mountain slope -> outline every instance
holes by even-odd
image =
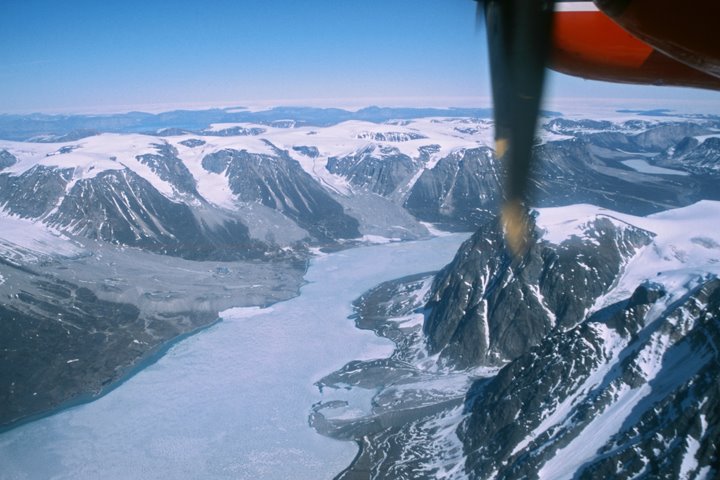
[[[720,348],[720,236],[706,220],[720,216],[719,202],[700,202],[694,205],[645,217],[630,216],[589,205],[541,209],[535,217],[537,243],[522,262],[512,263],[494,243],[503,240],[492,222],[463,245],[454,260],[430,282],[429,278],[408,278],[378,286],[356,301],[357,323],[392,339],[397,347],[390,359],[351,363],[322,380],[326,386],[376,388],[369,413],[351,420],[340,405],[318,405],[314,410],[315,428],[335,438],[354,438],[362,448],[359,455],[339,478],[553,479],[715,478],[718,474]],[[499,331],[516,333],[516,356],[504,359],[468,353],[484,348],[482,333],[491,333],[471,310],[474,301],[503,304]],[[438,352],[436,347],[446,321],[449,332],[473,335],[474,349],[463,350],[463,337],[445,335],[446,345]],[[458,316],[432,317],[441,297]],[[527,339],[535,327],[541,332],[533,345]],[[423,297],[428,299],[425,307],[415,308]],[[526,310],[541,311],[534,317],[528,317]],[[544,282],[547,296],[538,295]],[[464,321],[473,327],[457,327]]]
[[[720,357],[717,343],[720,339],[720,280],[713,278],[709,280],[698,279],[684,294],[666,293],[661,286],[650,284],[639,287],[629,300],[602,310],[574,329],[548,337],[542,344],[505,367],[492,381],[481,386],[472,401],[471,415],[461,428],[467,454],[467,467],[471,478],[486,478],[494,475],[504,478],[633,478],[637,475],[655,478],[694,478],[712,474],[718,451],[715,443],[720,425],[715,413],[720,397],[717,379],[720,374]]]
[[[226,149],[204,157],[202,161],[203,167],[210,172],[226,176],[233,194],[242,202],[257,202],[279,211],[290,218],[322,242],[342,238],[355,238],[360,236],[357,220],[345,214],[341,205],[326,191],[304,171],[298,162],[292,159],[285,153],[277,150],[275,155],[258,154],[241,151]]]
[[[479,365],[499,365],[511,360],[542,340],[554,328],[570,328],[582,319],[587,309],[611,286],[626,263],[639,249],[651,241],[652,234],[607,216],[600,215],[586,220],[577,234],[555,245],[538,239],[520,261],[506,252],[502,228],[497,220],[492,220],[479,229],[460,249],[455,258],[436,278],[428,304],[424,326],[430,353],[440,353],[441,360],[460,368]]]
[[[500,172],[493,153],[489,148],[484,147],[457,151],[451,155],[440,158],[432,168],[426,168],[412,186],[404,203],[405,208],[417,217],[425,221],[463,228],[475,228],[491,215],[500,205]]]

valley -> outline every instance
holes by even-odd
[[[521,259],[507,253],[498,218],[503,168],[495,159],[492,124],[481,111],[370,109],[356,111],[303,109],[256,112],[182,112],[124,124],[128,115],[112,119],[122,129],[103,129],[109,118],[3,118],[0,122],[0,255],[0,403],[0,459],[15,475],[36,470],[26,452],[48,449],[47,468],[65,468],[67,478],[120,477],[124,468],[166,469],[191,436],[218,450],[175,465],[183,471],[213,471],[218,478],[252,478],[282,471],[270,455],[286,455],[292,472],[324,465],[339,478],[633,478],[665,471],[672,478],[711,478],[716,471],[718,343],[720,239],[712,226],[720,214],[720,119],[711,116],[669,115],[586,119],[547,111],[534,150],[532,247]],[[147,429],[144,443],[155,445],[156,461],[134,450],[126,432],[115,430],[116,450],[91,454],[114,468],[81,470],[85,428],[98,443],[125,405],[136,405],[137,413],[127,412],[129,424],[138,427],[159,414],[167,428],[162,437]],[[284,446],[249,450],[224,421],[240,432],[279,438],[294,424]],[[157,385],[164,385],[166,412],[155,410]],[[353,462],[351,440],[361,449]],[[286,361],[300,369],[279,371]],[[124,462],[143,457],[134,467]]]

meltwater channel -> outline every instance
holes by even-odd
[[[392,352],[392,343],[369,332],[357,330],[348,316],[352,313],[351,302],[365,291],[383,281],[426,271],[436,270],[448,263],[467,234],[454,234],[421,241],[357,248],[314,258],[299,296],[264,309],[231,309],[221,314],[223,321],[173,346],[166,355],[109,393],[98,399],[0,434],[0,479],[259,479],[331,479],[352,461],[358,449],[354,443],[337,441],[318,435],[307,423],[312,404],[329,400],[342,393],[325,390],[322,394],[313,383],[351,360],[387,357]]]

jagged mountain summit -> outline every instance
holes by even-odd
[[[631,216],[589,205],[542,209],[535,214],[536,243],[521,261],[505,253],[499,224],[491,220],[461,246],[453,262],[434,277],[412,278],[370,292],[358,301],[358,324],[392,338],[398,347],[388,362],[371,409],[349,421],[351,412],[325,413],[321,406],[315,410],[324,420],[319,429],[328,435],[355,439],[361,446],[361,455],[339,478],[381,478],[538,478],[545,479],[714,478],[720,473],[717,443],[720,360],[720,234],[705,220],[720,215],[720,202],[706,202],[645,217]],[[350,364],[327,378],[343,385],[368,385],[380,361]]]
[[[497,219],[480,229],[461,248],[454,261],[438,274],[428,303],[424,329],[430,353],[440,355],[440,360],[462,368],[479,365],[489,366],[502,365],[541,341],[551,330],[571,328],[584,318],[586,311],[613,285],[626,263],[643,247],[652,242],[653,234],[609,216],[600,215],[588,220],[576,234],[557,244],[536,237],[524,258],[516,258],[505,250],[503,231]]]

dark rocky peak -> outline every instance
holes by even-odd
[[[282,157],[285,161],[293,162],[299,165],[299,163],[290,156],[288,150],[281,149],[267,139],[260,140],[271,149],[273,153],[279,157]]]
[[[706,138],[700,146],[700,147],[704,148],[708,150],[712,150],[717,152],[720,151],[720,136],[716,136],[718,137],[712,137]]]
[[[556,177],[558,176],[565,177],[587,171],[588,167],[599,165],[600,161],[590,153],[594,141],[584,137],[570,139],[546,143],[536,147],[533,152],[534,161],[538,177],[542,178],[548,176]],[[627,138],[620,134],[609,133],[605,137],[616,136],[622,139]],[[598,134],[593,139],[600,138]]]
[[[641,247],[649,243],[652,237],[650,233],[609,218],[599,216],[585,223],[581,235],[572,236],[558,246],[539,239],[540,232],[534,231],[535,238],[526,254],[520,259],[513,258],[506,253],[502,228],[497,218],[483,224],[472,237],[462,245],[453,261],[438,274],[432,288],[432,294],[426,308],[424,328],[430,353],[440,353],[441,362],[462,368],[484,365],[500,365],[526,352],[541,341],[555,328],[567,329],[583,321],[587,310],[601,294],[606,293],[627,261]]]
[[[219,174],[225,171],[230,163],[235,157],[238,152],[237,150],[227,149],[223,149],[209,154],[204,157],[201,162],[202,167],[209,172]]]
[[[567,134],[588,133],[594,131],[606,131],[617,130],[619,129],[617,125],[609,121],[587,120],[589,119],[579,120],[574,120],[563,118],[555,118],[546,123],[543,127],[547,131],[560,134]]]
[[[250,239],[247,227],[235,219],[230,218],[218,219],[209,225],[199,213],[186,204],[170,200],[155,189],[152,184],[128,169],[104,171],[91,178],[78,180],[64,197],[54,213],[46,218],[46,222],[50,225],[87,238],[116,244],[136,247],[153,252],[195,260],[230,260],[261,257],[266,247],[259,242]]]
[[[0,174],[0,207],[15,215],[26,218],[40,218],[47,214],[55,208],[64,194],[67,186],[73,177],[74,169],[70,168],[64,169],[37,165],[18,175]]]
[[[17,158],[6,150],[0,150],[0,170],[11,166],[17,163]]]
[[[675,145],[653,159],[653,163],[660,166],[666,167],[683,169],[696,175],[720,175],[720,136],[716,137],[708,137],[701,142],[697,139],[692,137],[686,137]]]
[[[618,132],[607,132],[568,140],[548,142],[535,148],[533,174],[530,180],[533,204],[539,206],[563,206],[581,203],[592,204],[617,211],[642,216],[676,207],[685,206],[698,200],[718,197],[715,183],[692,175],[659,175],[633,170],[622,163],[630,158],[641,159],[656,166],[660,164],[654,160],[656,152],[642,152],[630,141],[632,137]],[[673,169],[686,169],[682,165],[670,163],[661,165]]]
[[[709,133],[708,127],[700,124],[687,122],[667,123],[646,125],[644,131],[637,133],[621,129],[596,132],[579,132],[577,137],[586,139],[594,145],[613,150],[621,150],[625,152],[648,153],[659,153],[675,145],[685,138]]]
[[[260,203],[282,213],[291,219],[321,242],[332,241],[341,238],[356,238],[360,236],[357,220],[345,214],[341,205],[293,159],[284,151],[267,142],[275,154],[251,153],[245,150],[226,149],[206,156],[202,161],[203,168],[214,173],[224,173],[232,192],[240,202]]]
[[[320,154],[318,148],[313,146],[292,146],[293,150],[301,154],[311,158],[318,158]]]
[[[325,168],[331,173],[347,178],[351,185],[380,195],[387,196],[391,194],[400,186],[405,184],[418,169],[416,161],[392,147],[380,147],[373,145],[369,145],[353,154],[342,157],[330,157]]]
[[[544,242],[545,247],[543,254],[544,267],[539,280],[540,292],[548,307],[555,317],[557,325],[562,328],[567,328],[583,320],[589,307],[612,286],[626,264],[640,249],[651,242],[653,234],[610,217],[599,215],[582,225],[582,232],[569,238],[558,245]]]
[[[190,139],[185,140],[178,142],[181,144],[189,148],[193,148],[207,144],[204,140],[192,138]]]
[[[649,283],[640,286],[629,300],[605,308],[570,330],[557,332],[503,368],[493,380],[477,384],[467,405],[470,415],[458,430],[467,454],[466,470],[472,478],[486,478],[492,473],[499,478],[537,478],[538,473],[547,475],[560,469],[575,478],[592,479],[616,478],[620,479],[639,478],[698,478],[682,475],[703,470],[712,478],[718,452],[716,439],[720,429],[720,388],[716,380],[720,371],[720,355],[716,345],[720,338],[720,281],[712,276],[700,281],[685,294],[670,298],[661,285]]]
[[[708,129],[703,125],[687,122],[671,123],[663,124],[649,128],[648,130],[632,137],[632,142],[645,151],[662,151],[676,144],[687,137],[702,135],[709,133]]]
[[[464,135],[474,135],[479,133],[483,131],[488,127],[484,126],[462,126],[460,127],[454,127],[453,130]]]
[[[57,155],[68,154],[81,147],[78,145],[66,145],[53,152],[46,153],[46,157],[49,157]]]
[[[667,155],[675,157],[680,157],[684,156],[689,153],[694,149],[700,144],[699,140],[693,137],[686,137],[673,147],[670,147],[667,151]]]
[[[583,135],[578,135],[577,138],[582,139],[596,146],[612,150],[617,150],[619,149],[628,152],[636,152],[641,150],[632,142],[632,138],[626,133],[615,131],[608,131],[606,132],[600,132]]]
[[[667,293],[663,285],[654,282],[646,281],[636,289],[628,301],[627,308],[636,308],[641,306],[645,306],[653,304],[666,295]]]
[[[226,176],[228,175],[227,169],[230,165],[234,165],[245,162],[257,163],[268,162],[277,162],[283,159],[264,153],[251,153],[246,150],[224,149],[206,155],[202,160],[201,164],[204,169],[209,172],[219,174],[225,172]]]
[[[186,195],[199,196],[196,187],[196,181],[181,159],[179,158],[177,149],[164,141],[163,143],[153,145],[158,153],[156,154],[146,154],[137,156],[136,159],[141,163],[148,166],[160,179],[170,184],[177,193],[181,195]]]
[[[419,147],[418,150],[421,159],[423,163],[430,159],[433,154],[437,153],[441,150],[441,146],[437,144],[430,144],[432,145],[427,145]]]
[[[711,172],[720,173],[720,137],[709,137],[694,149],[687,154],[684,160],[688,166],[693,166],[706,174]]]
[[[404,203],[405,208],[421,220],[440,224],[449,229],[473,231],[490,216],[490,212],[497,211],[500,200],[500,173],[492,150],[486,146],[456,151],[441,159],[431,168],[426,168],[411,188]]]

